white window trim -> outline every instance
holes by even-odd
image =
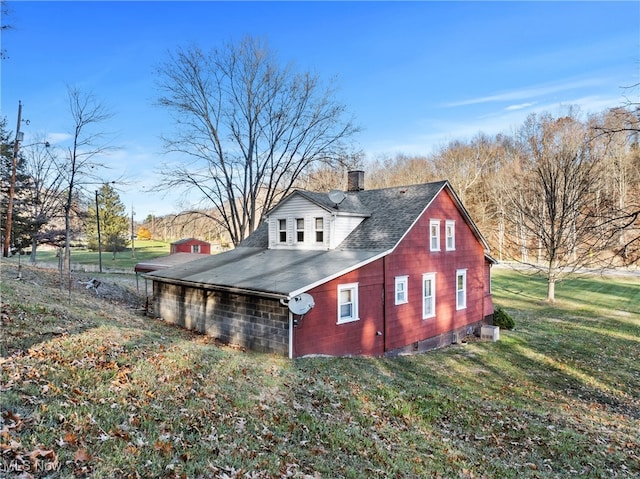
[[[456,248],[455,243],[455,220],[447,220],[445,227],[445,245],[446,251],[455,251]],[[452,232],[451,236],[448,235],[449,227],[451,227],[451,232]],[[449,244],[449,240],[451,237],[451,247]]]
[[[455,286],[456,292],[456,310],[466,309],[467,303],[467,280],[466,282],[467,274],[467,269],[458,269],[456,272]],[[458,281],[461,276],[463,277],[462,284],[462,289],[459,289],[458,285]],[[461,291],[463,294],[463,300],[461,305],[460,296]]]
[[[436,273],[424,273],[422,281],[422,318],[427,319],[432,318],[436,316]],[[431,293],[432,302],[431,313],[427,313],[425,309],[425,304],[426,294],[425,283],[427,279],[431,281]]]
[[[315,231],[314,240],[315,242],[320,244],[324,244],[325,240],[324,236],[324,217],[314,217],[314,233]],[[317,240],[317,233],[322,233],[322,240],[320,241]],[[322,227],[320,228],[317,227],[317,221],[321,219]]]
[[[287,244],[287,236],[288,238],[287,225],[288,221],[284,218],[279,218],[277,221],[277,227],[278,225],[277,232],[277,243],[280,244]],[[281,233],[284,232],[285,234],[285,239],[283,242],[281,239]],[[284,229],[281,229],[281,222],[284,222]]]
[[[342,324],[357,321],[359,320],[358,293],[358,283],[350,283],[348,284],[344,284],[338,285],[338,293],[337,304],[338,308],[337,315],[337,324]],[[352,290],[352,317],[342,318],[341,315],[341,292],[347,290]]]
[[[435,220],[431,219],[429,223],[429,247],[430,251],[441,251],[440,242],[440,220]],[[436,237],[432,235],[434,225],[436,228],[436,233],[437,231]],[[437,238],[437,245],[435,249],[433,243],[434,238]]]
[[[395,277],[395,295],[394,297],[395,305],[405,304],[408,303],[408,276],[399,276]],[[399,285],[403,285],[403,288],[402,292],[404,293],[404,299],[400,300],[398,298],[399,289]]]
[[[294,238],[296,243],[305,243],[306,238],[305,229],[305,224],[306,222],[304,218],[295,218],[294,221]],[[298,239],[298,235],[301,231],[303,239],[301,241]],[[301,230],[298,226],[299,221],[302,221],[302,227]]]

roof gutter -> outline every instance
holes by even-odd
[[[181,286],[201,288],[205,290],[229,292],[230,293],[247,295],[258,296],[275,299],[286,300],[291,297],[287,294],[263,291],[220,285],[211,284],[181,280],[169,278],[160,278],[143,274],[142,276],[147,279],[161,283],[166,283]]]

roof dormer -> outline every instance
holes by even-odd
[[[356,201],[348,201],[347,194],[343,195],[339,204],[335,203],[336,194],[314,193],[297,190],[279,203],[267,216],[269,243],[269,249],[287,249],[326,250],[336,248],[369,214],[357,205]]]

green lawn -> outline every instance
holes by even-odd
[[[108,271],[109,269],[124,270],[129,270],[133,271],[134,266],[139,262],[162,256],[168,255],[170,251],[170,243],[152,240],[146,241],[136,241],[134,255],[130,247],[123,251],[116,253],[115,258],[112,252],[102,252],[102,259],[103,271]],[[99,252],[81,248],[72,248],[71,253],[71,260],[73,265],[89,265],[98,267],[99,263]],[[36,255],[36,262],[41,263],[57,263],[56,251],[38,249]],[[28,262],[30,257],[22,255],[21,262]],[[15,256],[10,259],[16,263],[19,259]]]
[[[79,291],[68,308],[65,304],[66,293],[48,289],[42,301],[29,281],[13,282],[3,267],[3,357],[0,361],[3,421],[0,442],[4,471],[11,464],[49,466],[52,471],[35,477],[340,478],[640,478],[640,278],[582,278],[558,284],[556,306],[544,303],[545,281],[496,268],[493,285],[495,301],[515,317],[516,329],[502,332],[500,342],[476,342],[401,358],[319,358],[294,360],[217,346],[212,340],[151,319],[138,317],[114,304],[103,305],[91,295]],[[27,334],[33,336],[29,350],[15,349]]]

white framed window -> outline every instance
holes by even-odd
[[[445,238],[446,246],[446,251],[455,251],[455,221],[451,220],[447,220],[445,226],[445,232],[446,240]]]
[[[295,220],[296,228],[296,241],[299,242],[304,242],[304,235],[305,223],[304,218],[298,218]]]
[[[338,317],[337,324],[359,320],[358,311],[358,283],[351,283],[338,286]]]
[[[279,219],[278,222],[279,239],[279,243],[286,243],[287,241],[287,220],[285,219]]]
[[[200,245],[198,244],[194,244],[192,245],[191,246],[191,252],[194,253],[200,253]]]
[[[408,276],[399,276],[395,278],[395,303],[396,305],[408,303]]]
[[[466,308],[466,277],[467,269],[459,269],[456,273],[456,309],[458,310]]]
[[[322,217],[317,217],[319,218],[315,218],[315,239],[317,243],[323,243],[324,241],[324,222]]]
[[[423,276],[423,319],[435,317],[436,305],[436,288],[435,273],[424,273]]]
[[[440,220],[430,220],[430,224],[429,228],[430,234],[430,251],[440,251]]]

